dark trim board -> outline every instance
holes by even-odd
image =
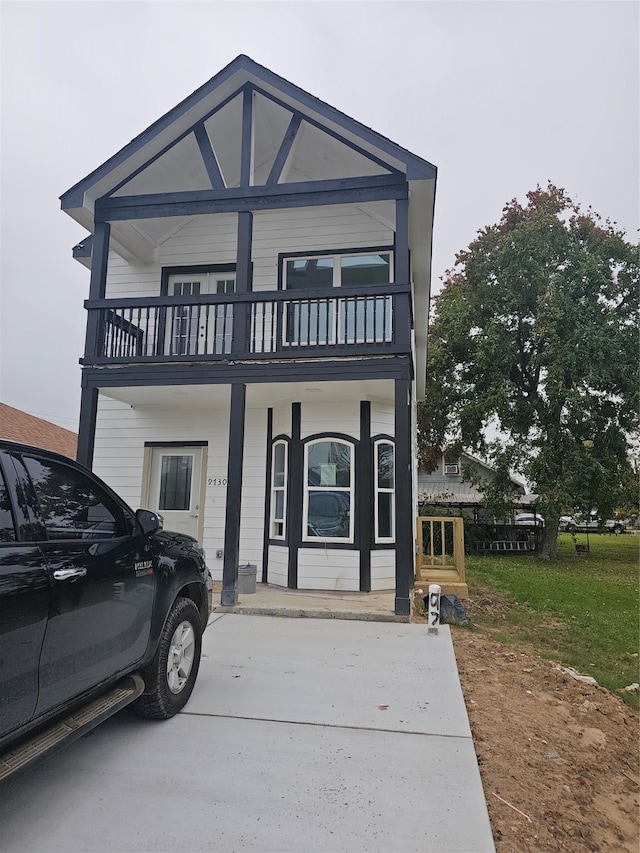
[[[287,587],[293,589],[297,589],[298,583],[298,552],[301,544],[302,532],[302,516],[300,509],[303,504],[303,477],[304,453],[301,438],[301,403],[293,402],[291,409],[291,436],[288,471],[290,488],[288,497],[287,516],[288,570]]]
[[[194,127],[194,133],[200,152],[202,158],[210,180],[212,189],[223,188],[225,185],[212,145],[203,122]]]
[[[80,412],[76,460],[91,470],[93,461],[98,400],[98,387],[83,387],[81,393]]]
[[[240,537],[242,480],[243,466],[246,398],[246,385],[235,382],[231,387],[228,450],[227,483],[223,561],[223,580],[221,598],[221,606],[235,606],[237,602],[237,593]]]
[[[395,527],[396,575],[395,614],[409,616],[411,611],[410,590],[413,585],[415,566],[414,559],[412,488],[413,478],[411,454],[411,425],[410,412],[411,388],[409,378],[395,380],[395,467]]]
[[[272,464],[272,447],[274,442],[273,435],[273,408],[267,408],[266,438],[265,488],[264,516],[263,527],[262,584],[268,583],[268,570],[270,522],[271,508]],[[284,543],[285,540],[279,540]]]
[[[291,151],[294,141],[302,120],[302,116],[298,113],[293,113],[291,119],[266,181],[266,185],[276,185],[281,175],[282,170]]]
[[[360,440],[356,452],[356,504],[359,535],[360,567],[359,587],[361,592],[371,592],[371,547],[374,540],[373,529],[374,510],[373,503],[373,475],[371,429],[371,401],[360,401]]]
[[[208,441],[204,440],[205,441],[144,441],[144,447],[156,448],[163,447],[208,447]]]
[[[253,115],[253,90],[251,86],[247,84],[242,88],[242,111],[241,144],[240,183],[241,187],[249,187],[252,169],[252,137]]]
[[[408,379],[411,374],[411,357],[406,355],[398,355],[393,357],[331,361],[321,359],[293,361],[285,364],[281,363],[274,369],[274,365],[238,363],[212,363],[151,365],[117,368],[99,368],[85,367],[82,372],[82,387],[93,388],[208,384],[264,383],[367,380],[372,379]]]
[[[296,291],[303,296],[294,297],[292,293],[282,290],[269,290],[238,292],[231,294],[202,294],[180,297],[180,305],[215,304],[237,302],[286,302],[296,298],[328,298],[329,288],[310,288],[303,291]],[[160,296],[134,297],[125,297],[106,299],[86,299],[83,306],[88,309],[112,309],[128,307],[159,307],[175,304],[175,298],[165,294]],[[377,294],[384,295],[411,294],[411,285],[406,283],[391,282],[386,284],[368,285],[344,285],[329,298],[364,297]],[[187,274],[212,271],[227,272],[235,271],[235,264],[206,266],[200,265],[178,267],[165,267],[169,274]]]
[[[324,180],[266,186],[265,185],[217,190],[197,190],[173,193],[142,194],[138,196],[124,196],[98,199],[95,204],[94,222],[134,221],[138,219],[229,212],[251,212],[257,210],[280,209],[408,198],[408,188],[406,183],[398,183],[397,178],[384,175],[361,178]]]

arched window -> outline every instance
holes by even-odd
[[[377,440],[374,445],[375,489],[375,543],[395,542],[395,471],[394,444],[388,440]]]
[[[286,536],[287,476],[287,443],[283,441],[276,441],[272,448],[272,478],[271,501],[271,538],[284,540]]]
[[[341,439],[331,437],[309,442],[305,447],[305,457],[304,462],[305,478],[303,528],[303,541],[312,542],[316,541],[352,543],[354,537],[353,530],[354,520],[353,505],[354,483],[354,449],[353,445]]]

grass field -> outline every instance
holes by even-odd
[[[639,596],[639,561],[640,537],[631,535],[589,534],[590,554],[576,554],[570,534],[561,534],[558,541],[558,560],[547,564],[534,558],[513,556],[467,557],[467,577],[472,601],[471,614],[475,624],[506,644],[523,641],[532,645],[540,655],[557,660],[595,678],[601,685],[617,693],[632,705],[639,706],[638,693],[627,694],[621,689],[639,680],[640,623]],[[586,543],[586,534],[577,534],[578,543]]]

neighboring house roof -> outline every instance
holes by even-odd
[[[43,419],[34,416],[0,402],[0,438],[6,439],[36,446],[59,453],[72,459],[76,459],[77,441],[77,434]]]
[[[477,506],[482,499],[481,489],[464,478],[462,467],[456,475],[444,475],[437,470],[427,474],[421,466],[419,470],[418,484],[419,498],[421,503],[471,507]],[[538,499],[536,495],[525,495],[525,484],[512,475],[511,482],[522,493],[514,500],[514,505],[523,507],[536,505]],[[463,451],[459,455],[463,465],[466,461],[485,470],[489,473],[493,472],[492,466],[485,461]]]
[[[449,484],[444,484],[440,482],[434,482],[433,484],[419,490],[419,502],[427,504],[461,506],[477,506],[481,497],[478,492],[471,487],[469,483],[460,482]],[[515,506],[525,507],[535,505],[538,501],[538,495],[523,494],[516,497],[513,502]]]

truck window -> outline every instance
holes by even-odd
[[[4,542],[15,541],[16,537],[13,517],[8,490],[1,471],[0,472],[0,542]]]
[[[121,507],[95,483],[77,470],[56,462],[24,456],[23,460],[28,470],[36,492],[43,521],[50,539],[112,539],[127,535],[131,530]]]

